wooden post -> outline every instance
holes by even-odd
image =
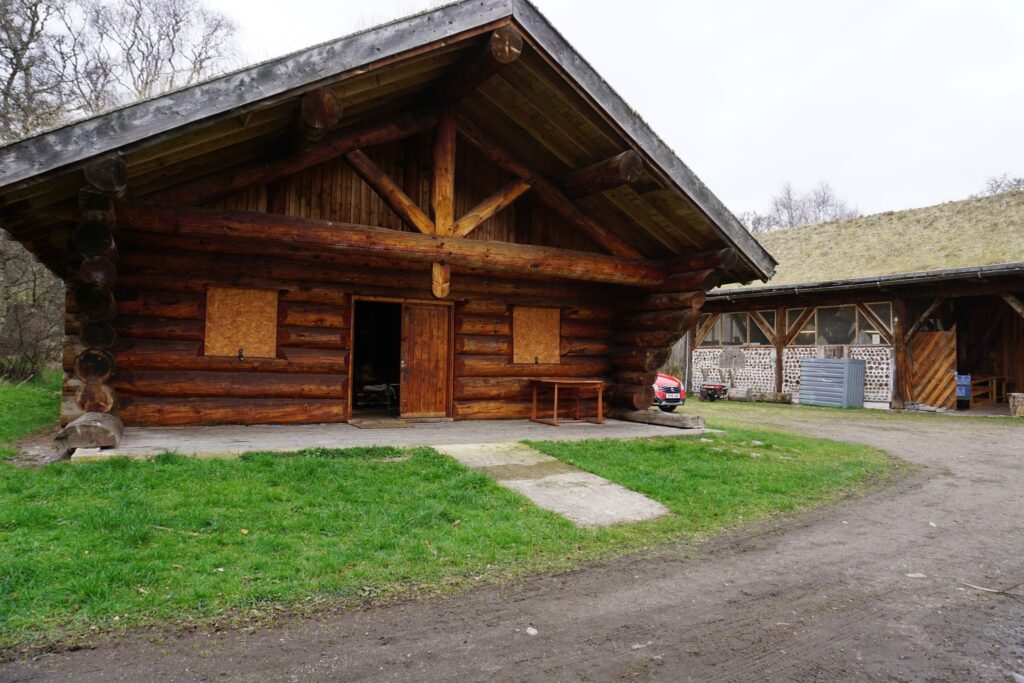
[[[896,298],[893,302],[893,330],[894,352],[895,357],[892,408],[902,409],[906,403],[913,399],[911,374],[912,368],[912,361],[910,357],[906,333],[907,329],[908,310],[906,300]]]
[[[446,298],[450,291],[450,283],[451,271],[450,266],[446,263],[434,263],[432,266],[432,292],[435,297],[441,299]]]
[[[434,152],[434,165],[432,199],[432,205],[434,216],[435,235],[451,235],[454,222],[455,198],[456,123],[453,112],[446,110],[439,117],[436,133]]]
[[[779,394],[783,392],[784,377],[785,341],[787,328],[786,325],[786,309],[781,306],[776,308],[775,316],[774,335],[773,343],[775,350],[775,393]]]

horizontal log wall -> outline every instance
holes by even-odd
[[[336,258],[330,262],[280,257],[272,245],[245,255],[223,253],[171,235],[161,238],[124,231],[118,294],[119,312],[114,324],[118,339],[113,349],[118,371],[109,381],[119,397],[119,413],[128,424],[175,424],[330,422],[347,420],[351,305],[354,296],[434,300],[430,292],[430,269],[423,264],[394,264],[386,270],[369,261]],[[524,418],[530,414],[529,377],[611,377],[610,359],[618,289],[601,286],[454,274],[449,299],[454,300],[454,398],[451,415],[456,419]],[[277,289],[280,293],[278,317],[278,358],[237,358],[204,356],[205,292],[209,285],[248,286]],[[552,306],[561,309],[561,363],[546,365],[512,364],[511,306],[518,304]],[[584,395],[583,410],[596,411],[592,396]],[[80,350],[69,344],[65,361],[71,363]],[[567,401],[562,411],[570,410],[575,402]],[[76,324],[70,315],[69,330]]]
[[[550,377],[581,378],[608,377],[611,327],[616,312],[610,302],[581,304],[570,301],[561,302],[561,358],[558,364],[516,364],[512,362],[512,308],[506,300],[482,297],[457,306],[455,320],[454,415],[455,419],[522,419],[530,416],[532,391],[530,377]],[[584,393],[583,409],[590,415],[597,410],[592,393]],[[564,417],[574,406],[574,401],[565,400],[561,411]],[[550,399],[545,396],[541,407],[549,406]]]
[[[383,253],[356,255],[289,242],[135,229],[128,220],[117,235],[120,252],[114,355],[118,371],[109,382],[118,395],[119,412],[127,424],[181,424],[327,422],[348,419],[351,302],[358,296],[432,300],[430,263],[397,262]],[[530,414],[530,377],[605,378],[611,386],[625,386],[634,403],[651,371],[650,348],[674,341],[679,321],[658,322],[659,314],[637,317],[625,333],[619,311],[661,311],[681,303],[685,293],[668,294],[674,300],[645,299],[639,290],[544,277],[535,272],[507,278],[468,263],[453,263],[449,299],[454,301],[453,395],[452,416],[457,419],[524,418]],[[208,208],[269,213],[382,227],[400,231],[412,231],[341,158],[209,204]],[[210,285],[267,288],[279,291],[278,358],[207,357],[203,353],[206,290]],[[527,193],[468,233],[467,240],[491,240],[586,251],[601,251],[587,238]],[[433,134],[426,132],[403,141],[366,149],[366,155],[427,213],[431,206]],[[560,363],[522,366],[512,363],[512,305],[548,306],[561,309]],[[462,139],[456,147],[455,220],[512,180]],[[644,346],[643,357],[632,357],[623,345]],[[69,343],[65,363],[72,362],[80,349]],[[596,406],[588,395],[583,408],[592,413]],[[68,320],[69,332],[78,325],[72,314]]]

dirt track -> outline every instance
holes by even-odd
[[[1024,427],[952,418],[909,420],[839,417],[823,432],[820,420],[774,410],[763,417],[778,426],[878,446],[925,468],[893,487],[772,526],[647,558],[625,561],[564,576],[537,578],[510,591],[482,590],[449,599],[301,620],[254,633],[194,633],[154,640],[150,634],[100,648],[49,656],[0,668],[0,680],[133,681],[222,680],[230,681],[475,680],[858,680],[1013,681],[1011,671],[1024,676],[1024,601],[979,591],[960,584],[1024,591]]]

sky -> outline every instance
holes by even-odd
[[[629,0],[534,0],[551,23],[733,212],[763,211],[785,181],[802,191],[827,181],[838,195],[866,214],[924,206],[965,198],[995,175],[1024,176],[1024,3],[1020,0]],[[280,0],[207,0],[207,4],[233,18],[239,26],[239,42],[247,61],[267,59],[441,4],[435,0],[289,0],[286,12]]]

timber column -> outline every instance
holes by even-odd
[[[71,419],[56,438],[67,449],[117,446],[123,432],[123,424],[115,414],[117,401],[115,393],[108,382],[116,368],[112,348],[116,341],[116,333],[112,323],[118,310],[115,294],[117,249],[114,237],[116,223],[115,200],[125,193],[127,177],[126,164],[120,156],[112,155],[93,162],[83,170],[88,185],[80,191],[79,200],[81,220],[72,233],[70,246],[84,259],[70,282],[76,312],[80,353],[76,354],[70,369],[74,376],[65,379],[65,387],[74,387],[74,406],[81,414]],[[70,407],[62,403],[62,423],[73,416],[67,414]]]

